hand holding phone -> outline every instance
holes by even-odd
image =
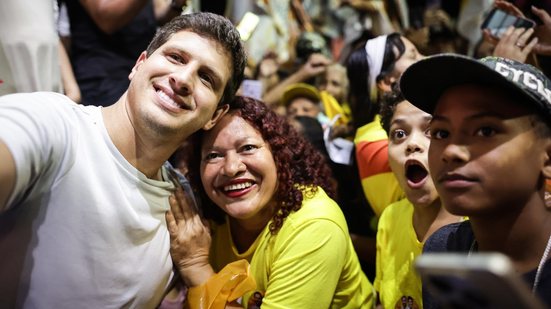
[[[526,29],[535,27],[535,22],[531,20],[526,18],[513,15],[503,10],[498,8],[493,8],[488,14],[481,27],[483,29],[488,29],[488,30],[492,36],[499,38],[502,36],[509,27],[522,28]]]

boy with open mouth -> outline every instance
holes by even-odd
[[[389,137],[388,150],[390,166],[396,177],[400,186],[405,193],[406,198],[392,204],[384,210],[379,221],[377,236],[377,246],[376,275],[374,284],[379,296],[379,300],[384,308],[394,308],[400,305],[403,298],[413,302],[413,308],[422,308],[421,280],[414,268],[414,259],[421,254],[425,240],[434,232],[443,226],[452,223],[459,222],[461,218],[449,214],[441,205],[440,199],[429,173],[428,162],[428,151],[430,143],[429,125],[432,118],[430,114],[424,112],[405,100],[396,83],[392,92],[382,97],[381,122]]]

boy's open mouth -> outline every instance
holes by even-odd
[[[422,181],[428,176],[428,172],[421,164],[414,162],[411,163],[406,166],[406,178],[414,184],[420,183]]]

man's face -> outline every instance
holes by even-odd
[[[170,39],[152,54],[147,56],[144,51],[140,56],[129,77],[131,81],[127,99],[127,109],[134,128],[150,130],[157,136],[171,136],[178,135],[184,138],[201,128],[210,128],[217,116],[222,113],[222,109],[216,109],[231,75],[231,60],[229,54],[215,41],[204,38],[193,32],[181,31],[172,35]]]
[[[535,134],[531,111],[508,98],[502,91],[475,85],[464,85],[452,88],[446,91],[439,100],[433,115],[431,126],[431,134],[432,138],[429,153],[429,167],[443,204],[452,214],[476,217],[502,215],[509,211],[515,212],[535,196],[546,159],[545,143]]]

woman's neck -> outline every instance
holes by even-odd
[[[231,233],[232,239],[239,253],[243,253],[247,251],[255,241],[260,234],[264,229],[267,223],[254,224],[246,223],[236,219],[229,217],[229,225]]]

